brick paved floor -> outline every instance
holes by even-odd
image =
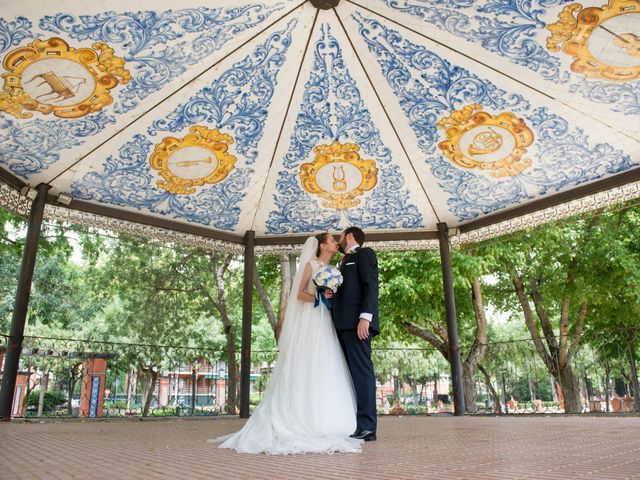
[[[218,449],[205,440],[239,429],[244,421],[234,418],[194,419],[175,419],[151,421],[114,420],[106,421],[73,421],[0,424],[0,479],[236,479],[361,479],[384,480],[417,479],[640,479],[640,417],[577,417],[543,416],[512,418],[470,417],[386,417],[379,420],[379,441],[365,444],[362,454],[275,456],[238,454],[233,451]]]

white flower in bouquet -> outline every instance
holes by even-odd
[[[328,265],[317,270],[312,276],[312,280],[317,287],[330,290],[335,293],[343,281],[342,275],[336,267]]]

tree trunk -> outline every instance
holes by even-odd
[[[288,302],[292,286],[292,282],[295,275],[296,261],[295,256],[291,254],[280,256],[281,287],[277,322],[275,332],[276,342],[278,342],[284,322]]]
[[[608,413],[611,411],[610,406],[610,396],[611,392],[610,385],[610,368],[607,357],[604,362],[605,368],[605,373],[604,386],[605,390],[606,412]]]
[[[291,289],[291,285],[295,272],[291,269],[295,270],[295,256],[282,254],[279,258],[280,262],[280,275],[281,285],[279,299],[278,311],[277,316],[274,311],[268,294],[264,288],[258,274],[257,268],[254,271],[254,277],[253,282],[266,314],[276,340],[278,343],[283,324]]]
[[[531,295],[540,325],[547,343],[546,348],[538,331],[538,325],[534,318],[525,289],[523,280],[516,273],[512,271],[512,281],[524,315],[525,323],[529,331],[534,344],[548,371],[561,385],[564,397],[565,413],[581,413],[580,393],[577,380],[572,370],[571,363],[578,347],[585,321],[587,310],[587,302],[583,301],[580,305],[578,317],[575,323],[575,327],[569,345],[569,323],[570,298],[565,296],[563,300],[560,315],[559,343],[554,337],[549,317],[543,305],[543,299],[538,289],[539,281],[535,279],[531,281]],[[571,273],[569,275],[569,282],[571,282]]]
[[[227,397],[225,405],[226,412],[230,414],[236,414],[238,400],[239,368],[236,353],[236,346],[238,342],[238,338],[235,326],[228,314],[226,299],[226,292],[224,278],[226,272],[233,257],[233,254],[227,254],[224,258],[220,259],[218,254],[212,254],[211,259],[212,269],[215,275],[217,290],[217,300],[213,300],[210,296],[208,297],[219,313],[221,321],[223,325],[227,348]]]
[[[40,392],[38,404],[37,417],[41,417],[43,413],[44,401],[46,392],[48,387],[49,373],[48,371],[43,371],[42,377],[40,381]]]
[[[132,407],[132,403],[135,402],[135,397],[136,385],[137,381],[136,376],[135,369],[131,368],[128,374],[127,379],[127,402],[126,407],[127,411],[130,411]]]
[[[142,409],[141,416],[146,417],[148,413],[155,388],[158,372],[153,366],[147,366],[139,365],[138,370],[138,379],[141,385],[141,401]]]
[[[580,413],[582,412],[580,397],[580,392],[577,380],[570,365],[568,363],[565,367],[560,369],[559,376],[559,380],[564,398],[564,403],[565,413]]]
[[[550,389],[551,389],[552,400],[555,402],[559,402],[558,392],[556,387],[555,380],[551,374],[549,374]]]
[[[149,382],[144,381],[143,386],[143,391],[145,385],[147,385],[146,394],[147,395],[143,395],[143,400],[142,417],[148,416],[148,414],[153,396],[155,389],[157,381],[158,373],[157,369],[151,367],[149,368],[150,374],[148,375],[149,379]]]
[[[477,406],[475,402],[475,382],[474,377],[475,367],[467,362],[463,362],[462,367],[462,377],[465,407],[465,411],[469,413],[477,413]]]
[[[412,402],[413,404],[418,396],[417,381],[416,381],[412,379],[408,379],[408,382],[411,388],[412,394]]]
[[[277,320],[276,315],[273,309],[267,293],[258,274],[258,269],[254,267],[254,272],[253,283],[257,293],[261,301],[264,310],[270,325],[276,335],[277,324]]]
[[[482,372],[488,391],[490,392],[494,406],[494,409],[497,410],[497,413],[502,413],[500,399],[499,395],[491,383],[491,379],[489,374],[483,366],[479,364],[478,369]]]
[[[438,398],[439,394],[438,387],[438,377],[434,377],[433,383],[434,381],[433,396],[433,403],[437,405]]]
[[[26,417],[28,416],[28,403],[29,396],[31,392],[39,382],[35,382],[32,388],[30,378],[31,380],[32,366],[30,362],[27,366],[27,372],[28,376],[26,384],[26,391],[22,393],[24,396],[24,400],[22,404],[22,410],[20,413],[21,416]],[[36,372],[37,374],[37,369]]]
[[[528,374],[527,376],[527,380],[530,396],[530,401],[533,403],[534,400],[536,400],[536,394],[534,386],[530,376]]]
[[[227,413],[234,415],[237,413],[239,376],[239,368],[236,356],[236,350],[235,345],[228,342],[227,355],[227,365],[228,369],[227,378],[227,396],[225,404],[225,409]]]
[[[399,401],[400,397],[400,380],[398,375],[392,375],[394,392],[394,401]]]
[[[472,278],[472,300],[476,324],[476,328],[474,341],[462,365],[462,376],[465,405],[465,410],[470,413],[474,413],[478,410],[475,401],[475,382],[474,377],[476,368],[484,358],[487,351],[488,333],[488,329],[484,306],[481,284],[479,278]]]
[[[76,364],[71,366],[69,370],[68,391],[68,395],[67,410],[68,416],[72,416],[73,410],[72,401],[76,383],[80,375],[78,372],[78,368],[83,364]]]
[[[179,401],[178,395],[179,393],[179,377],[176,373],[176,375],[174,375],[174,383],[173,387],[174,393],[174,405],[178,407]]]
[[[633,343],[630,339],[628,345],[629,358],[630,372],[630,379],[631,395],[634,399],[634,408],[635,412],[640,412],[640,386],[638,380],[638,374],[636,364],[635,355],[635,351]]]
[[[478,411],[475,402],[475,386],[474,375],[476,369],[487,353],[488,331],[487,322],[485,313],[480,279],[475,277],[472,281],[472,299],[476,324],[474,341],[470,348],[468,353],[462,364],[462,376],[465,406],[466,411],[472,413]],[[433,332],[416,326],[408,322],[403,322],[402,325],[405,330],[425,340],[441,352],[444,358],[449,361],[447,332],[439,325],[432,323]]]
[[[70,376],[68,382],[68,391],[67,412],[68,416],[72,416],[73,412],[73,407],[72,403],[73,391],[75,387],[75,381],[71,375]]]

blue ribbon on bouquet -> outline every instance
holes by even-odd
[[[314,307],[317,307],[319,304],[321,300],[329,310],[332,308],[331,301],[324,296],[322,292],[326,289],[322,287],[317,287],[315,299],[314,303]]]

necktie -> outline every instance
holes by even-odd
[[[348,253],[344,255],[341,262],[341,267],[344,266],[348,259],[350,255],[350,253],[349,255]]]

